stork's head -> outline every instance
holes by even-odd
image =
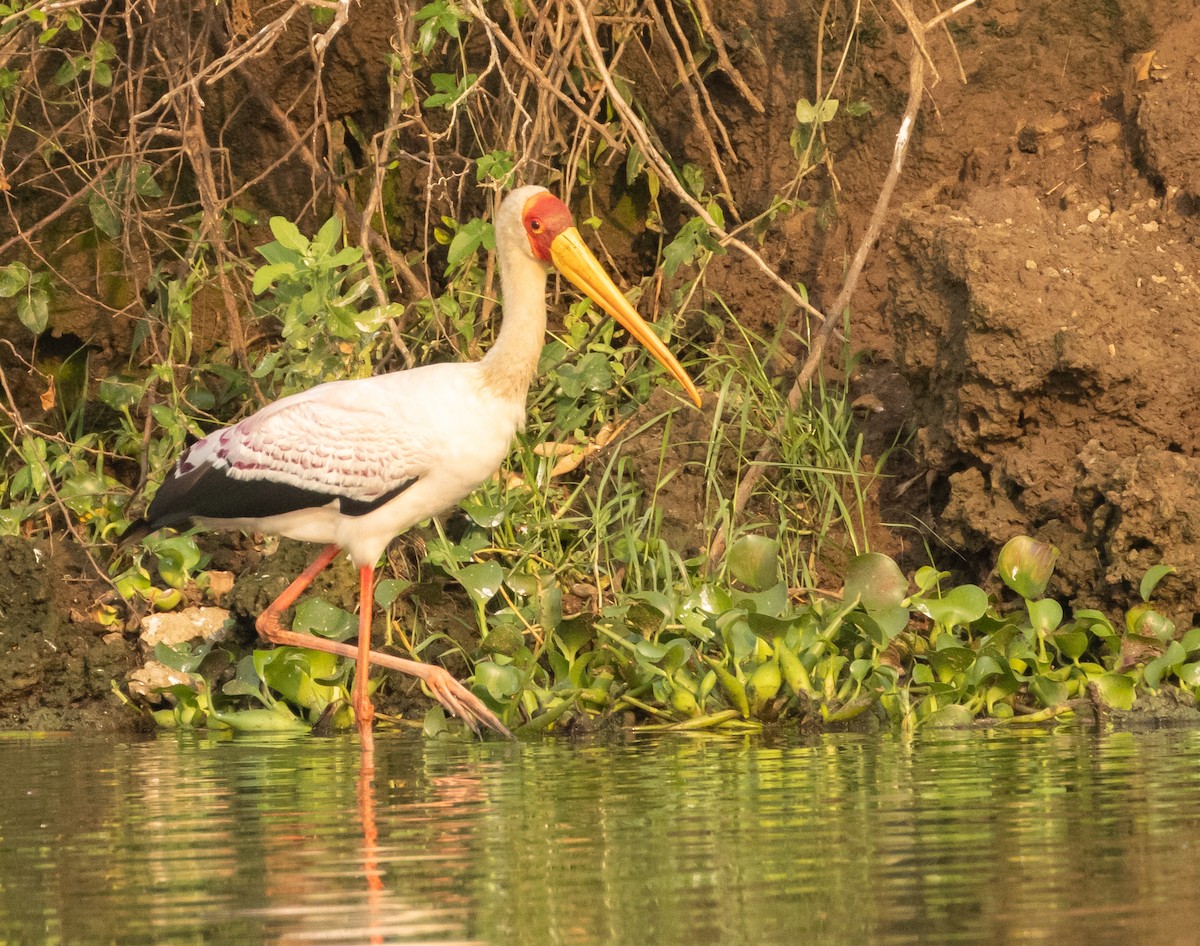
[[[553,266],[635,337],[683,386],[698,407],[702,397],[684,369],[620,291],[599,262],[583,242],[567,206],[543,187],[527,186],[512,191],[502,203],[497,220],[498,242],[504,240],[507,228],[515,228],[517,219],[531,257]]]

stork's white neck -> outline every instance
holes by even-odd
[[[484,383],[500,397],[523,405],[538,364],[545,337],[547,312],[546,299],[547,266],[529,255],[517,241],[497,238],[497,248],[503,306],[502,325],[494,343],[481,362]]]

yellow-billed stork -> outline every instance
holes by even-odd
[[[582,241],[567,207],[542,187],[528,186],[513,190],[500,204],[495,224],[504,319],[492,348],[480,361],[431,365],[363,379],[330,382],[279,400],[234,425],[214,432],[188,447],[155,495],[143,519],[130,526],[126,539],[138,539],[158,529],[189,524],[276,534],[326,546],[311,565],[257,618],[257,630],[268,641],[330,652],[358,660],[352,700],[364,752],[373,749],[372,708],[367,688],[369,662],[423,679],[435,698],[477,730],[481,724],[509,736],[499,718],[443,668],[370,650],[374,567],[388,544],[401,531],[454,505],[494,473],[509,450],[514,433],[524,425],[526,396],[545,340],[547,264],[552,264],[623,326],[677,378],[698,406],[701,396],[683,368],[632,307]],[[359,635],[357,647],[283,629],[281,615],[340,550],[360,569]]]

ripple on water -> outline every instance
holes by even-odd
[[[914,740],[846,735],[787,739],[655,737],[580,744],[551,740],[523,745],[427,742],[411,735],[380,735],[373,780],[362,780],[354,739],[165,737],[137,744],[83,739],[0,741],[0,943],[286,943],[705,944],[1193,943],[1200,913],[1188,891],[1197,889],[1200,830],[1200,732],[1109,733],[1040,731],[1029,733],[924,733]]]

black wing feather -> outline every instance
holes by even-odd
[[[335,503],[342,514],[355,517],[366,515],[390,501],[416,482],[416,478],[408,479],[377,497],[366,500],[296,486],[267,479],[241,479],[230,476],[227,469],[205,463],[181,475],[174,472],[165,480],[152,501],[144,519],[132,524],[125,537],[125,541],[133,541],[161,528],[186,526],[195,518],[226,519],[263,518],[311,508],[319,508]]]

